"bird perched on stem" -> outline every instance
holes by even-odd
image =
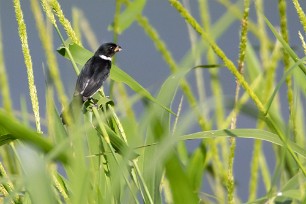
[[[112,63],[112,58],[114,54],[122,50],[122,48],[114,43],[106,43],[101,45],[91,58],[88,60],[82,69],[77,79],[74,93],[73,98],[67,109],[62,112],[61,117],[64,124],[66,124],[66,118],[74,115],[74,116],[78,115],[74,112],[80,112],[82,104],[92,97],[101,87],[103,83],[107,78],[109,76]]]

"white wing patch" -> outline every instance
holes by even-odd
[[[99,55],[100,58],[105,60],[112,61],[111,57],[108,57],[104,55]]]
[[[88,79],[83,87],[83,90],[80,92],[81,96],[84,92],[89,83],[89,79]]]

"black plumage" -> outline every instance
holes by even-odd
[[[111,59],[115,53],[121,51],[121,47],[113,43],[106,43],[101,45],[91,58],[87,61],[80,73],[77,79],[74,94],[73,99],[68,108],[67,113],[66,112],[63,114],[71,114],[73,104],[77,101],[83,103],[92,97],[102,86],[104,81],[106,80],[110,73],[112,63]],[[64,119],[62,123],[65,123]],[[62,117],[63,113],[61,116]]]
[[[77,80],[75,89],[74,96],[82,96],[82,101],[85,102],[89,98],[95,94],[103,84],[104,81],[106,80],[110,73],[111,65],[111,58],[115,53],[120,51],[121,47],[113,43],[107,43],[100,46],[98,50],[95,52],[94,56],[89,59],[84,66],[79,75]]]

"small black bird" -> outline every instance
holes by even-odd
[[[101,45],[91,58],[87,61],[80,73],[77,79],[74,93],[72,101],[69,106],[68,111],[64,110],[61,116],[64,125],[66,122],[62,116],[67,114],[71,114],[73,111],[73,106],[76,100],[81,104],[91,98],[102,86],[104,81],[106,80],[110,73],[112,57],[114,54],[122,50],[122,48],[114,43],[106,43]]]

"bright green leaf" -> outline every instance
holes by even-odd
[[[291,68],[286,71],[279,82],[278,82],[276,87],[275,88],[273,93],[269,99],[266,106],[267,106],[265,114],[266,116],[268,113],[270,108],[276,94],[280,88],[282,84],[286,81],[286,78],[292,74],[294,69],[301,64],[306,60],[306,57],[305,57],[301,59],[296,62]]]
[[[280,41],[283,46],[283,47],[285,50],[290,56],[293,60],[293,61],[298,62],[300,60],[296,53],[291,49],[290,44],[289,46],[286,42],[279,34],[273,26],[265,16],[266,25],[267,24],[270,29],[273,33],[276,38]],[[303,72],[306,77],[306,69],[305,65],[301,63],[301,64],[298,65],[299,67]]]
[[[1,127],[7,130],[7,132],[17,139],[19,139],[27,142],[34,145],[38,148],[45,152],[49,152],[52,150],[53,146],[47,139],[45,139],[43,135],[38,133],[33,130],[28,128],[21,124],[11,117],[4,111],[0,109],[0,121]],[[61,153],[56,157],[59,159],[63,162],[67,161],[66,155],[62,153]]]
[[[177,156],[178,155],[173,154],[172,155],[168,160],[166,163],[166,175],[169,181],[171,188],[173,200],[173,203],[179,204],[194,203],[199,203],[199,200],[197,196],[197,192],[193,189],[189,179],[182,166]]]
[[[276,134],[266,131],[258,129],[235,129],[231,130],[229,129],[225,129],[223,130],[215,130],[199,132],[187,135],[181,136],[178,137],[178,140],[184,140],[203,139],[207,138],[224,137],[228,137],[233,136],[231,137],[246,138],[257,139],[267,141],[277,145],[284,146],[283,142],[282,142]],[[291,147],[293,151],[303,156],[304,157],[306,157],[306,150],[289,140],[285,142],[289,143],[287,145]]]
[[[142,13],[143,10],[146,3],[146,0],[135,0],[131,3],[129,3],[125,10],[118,16],[118,28],[117,32],[120,34],[124,32],[126,29],[130,27],[132,23],[136,20],[137,16]],[[113,25],[112,25],[108,28],[111,30],[113,30]]]

